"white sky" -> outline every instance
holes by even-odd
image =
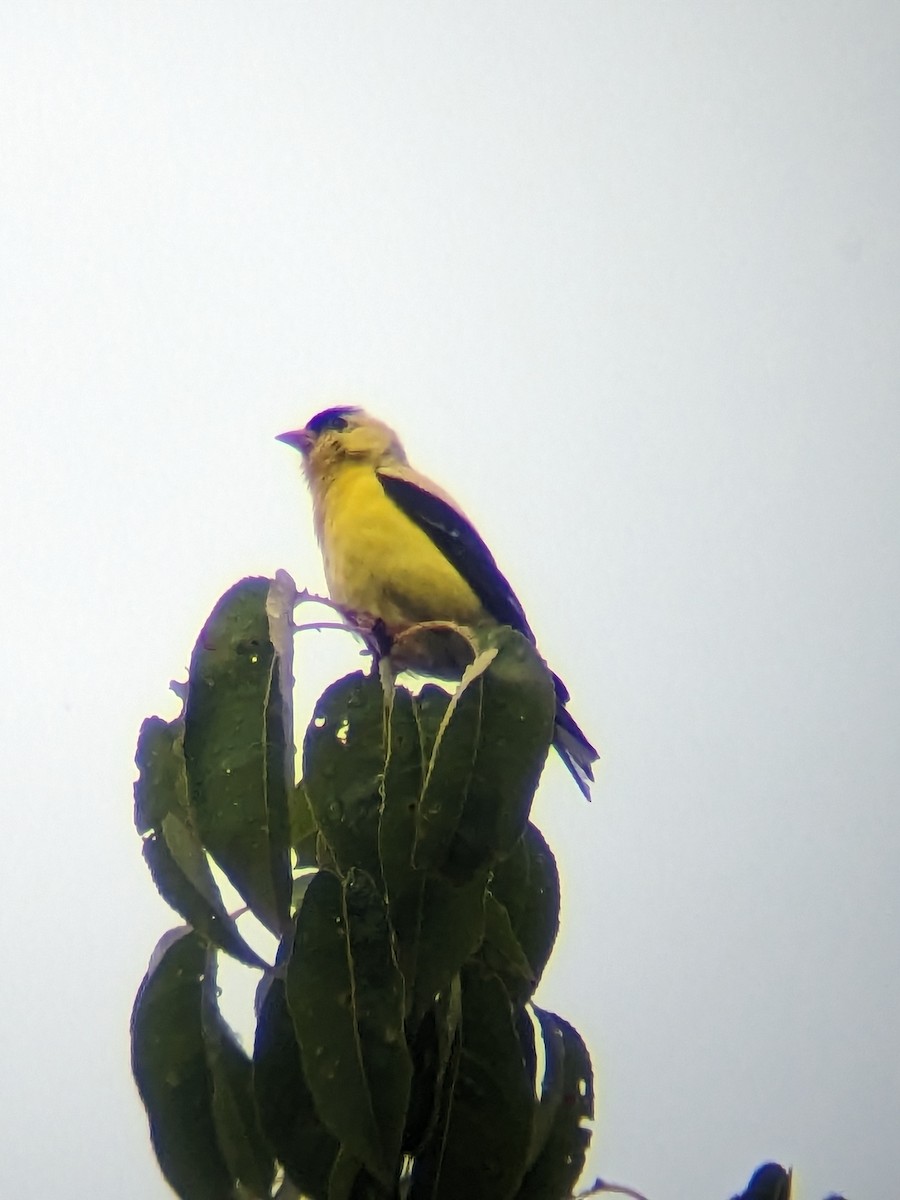
[[[546,655],[571,687],[574,713],[604,752],[594,805],[586,806],[558,762],[549,766],[535,810],[564,876],[563,932],[538,999],[573,1020],[589,1041],[599,1078],[598,1124],[588,1173],[630,1183],[655,1200],[726,1199],[766,1157],[795,1163],[806,1200],[840,1188],[853,1200],[889,1196],[900,1173],[900,940],[898,442],[900,419],[900,11],[889,1],[394,3],[97,3],[7,3],[0,12],[0,470],[5,647],[2,730],[6,815],[0,862],[3,949],[0,1191],[5,1195],[163,1198],[128,1060],[129,1007],[157,936],[175,920],[154,892],[131,821],[134,740],[143,716],[174,711],[167,680],[183,676],[195,634],[218,595],[241,575],[290,568],[301,586],[322,581],[297,461],[273,436],[336,400],[361,401],[401,431],[413,461],[461,499],[519,592]]]

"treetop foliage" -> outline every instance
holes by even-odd
[[[593,1107],[593,1073],[584,1043],[569,1023],[531,1003],[558,929],[559,883],[553,854],[529,819],[530,806],[552,738],[555,700],[552,678],[530,642],[510,629],[495,630],[473,649],[473,660],[454,696],[431,684],[415,696],[383,672],[356,672],[333,683],[320,698],[303,741],[300,780],[295,781],[292,729],[291,580],[243,579],[220,599],[196,643],[180,717],[145,720],[138,742],[135,821],[155,884],[186,924],[160,940],[131,1017],[133,1066],[162,1172],[184,1200],[307,1196],[317,1200],[441,1200],[465,1195],[473,1200],[553,1200],[570,1194],[583,1168]],[[219,1012],[216,967],[221,953],[262,970],[253,1055],[246,1054]],[[263,962],[226,909],[210,861],[224,873],[253,915],[279,939],[275,963]]]

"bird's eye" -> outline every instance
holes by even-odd
[[[332,408],[319,413],[308,422],[307,429],[316,436],[328,431],[342,431],[347,428],[349,424],[346,414],[355,410],[344,408]]]

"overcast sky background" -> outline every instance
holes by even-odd
[[[881,1200],[900,1178],[900,939],[898,441],[900,430],[900,12],[891,0],[485,3],[6,3],[0,12],[0,471],[4,608],[2,920],[2,1194],[164,1198],[127,1057],[129,1008],[156,939],[175,919],[154,893],[132,825],[133,744],[143,716],[176,711],[167,681],[183,677],[195,636],[218,595],[240,576],[289,568],[301,586],[322,583],[296,456],[272,439],[332,402],[360,401],[401,431],[412,461],[452,491],[475,520],[522,599],[545,655],[571,688],[574,713],[604,754],[591,807],[555,760],[544,774],[535,815],[557,855],[564,887],[561,937],[537,999],[572,1020],[590,1043],[598,1078],[598,1123],[584,1183],[601,1173],[661,1200],[726,1200],[767,1157],[795,1164],[804,1200],[842,1189],[851,1200]],[[302,643],[297,669],[309,689],[356,662],[344,645],[333,668],[320,643]]]

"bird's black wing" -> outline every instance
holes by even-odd
[[[387,471],[377,471],[376,475],[389,498],[417,525],[424,531],[472,589],[486,610],[498,623],[511,626],[534,643],[535,639],[521,605],[507,580],[499,570],[490,551],[468,520],[446,501],[415,482]],[[565,707],[570,695],[559,677],[552,673],[557,700],[554,745],[585,797],[590,800],[590,783],[593,779],[592,765],[599,755]]]
[[[424,531],[472,589],[486,610],[499,624],[508,625],[534,642],[534,636],[521,605],[507,580],[499,570],[489,549],[469,521],[446,501],[409,480],[387,472],[377,471],[377,477],[389,498],[417,525]]]

